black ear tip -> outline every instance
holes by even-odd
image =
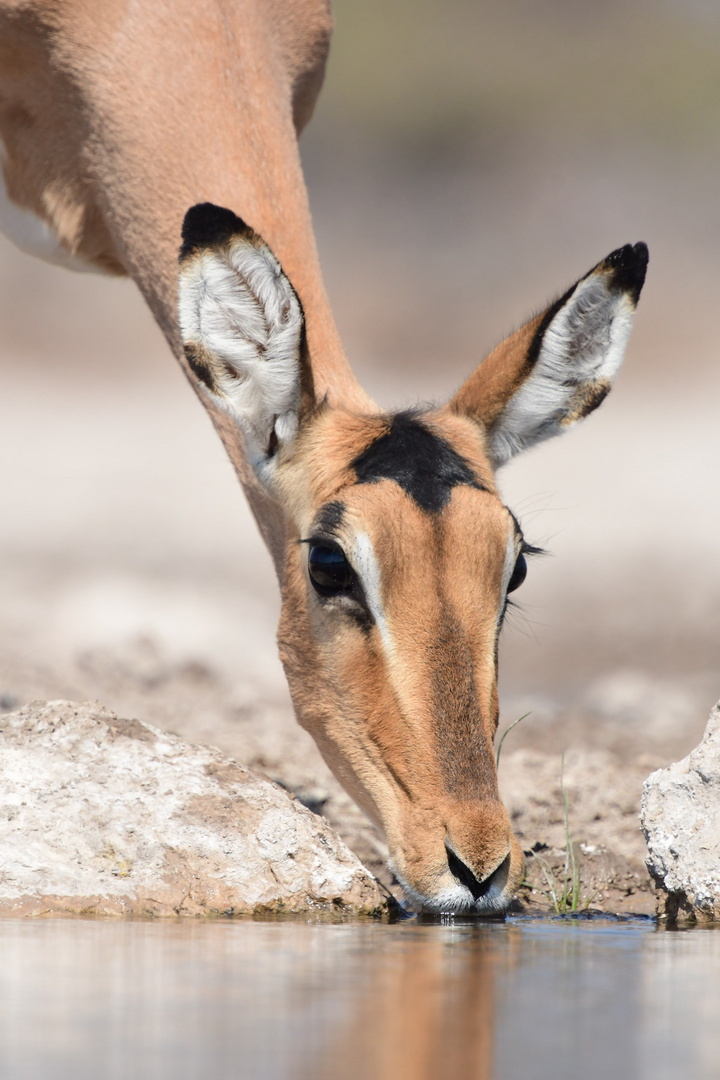
[[[627,244],[611,253],[603,262],[602,268],[611,273],[610,285],[618,290],[629,294],[636,304],[644,283],[649,259],[648,246],[643,242],[639,242],[633,245]]]
[[[182,227],[182,243],[180,251],[180,260],[203,248],[225,243],[236,235],[246,234],[251,231],[244,221],[230,210],[205,201],[192,206],[185,215]]]
[[[635,255],[638,260],[644,260],[645,265],[647,265],[649,258],[649,252],[647,244],[643,242],[637,242],[632,249]]]

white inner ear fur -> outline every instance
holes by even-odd
[[[300,338],[303,318],[299,300],[268,246],[239,237],[227,248],[204,252],[181,269],[179,295],[180,326],[184,342],[202,345],[209,355],[216,392],[208,395],[235,419],[244,434],[252,466],[260,473],[268,459],[268,449],[273,429],[280,444],[290,441],[296,433],[300,391]]]
[[[538,358],[531,374],[510,400],[490,433],[490,449],[496,468],[522,450],[559,433],[572,419],[573,408],[583,387],[590,388],[599,382],[612,383],[620,366],[632,326],[635,306],[629,295],[607,287],[607,274],[597,273],[581,281],[546,329]]]

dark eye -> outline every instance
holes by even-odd
[[[348,590],[352,585],[354,578],[354,574],[342,551],[338,547],[322,544],[312,544],[309,551],[308,565],[311,582],[319,594],[327,596],[334,595]]]
[[[507,587],[507,593],[513,592],[522,585],[527,575],[527,565],[525,557],[522,552],[518,557]]]

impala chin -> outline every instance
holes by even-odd
[[[429,914],[457,914],[472,915],[481,917],[501,914],[506,911],[512,900],[518,884],[522,877],[522,863],[520,874],[510,878],[509,855],[505,861],[509,866],[489,883],[486,890],[480,895],[473,889],[454,878],[452,874],[446,873],[438,883],[437,889],[430,892],[422,892],[412,886],[401,874],[395,873],[396,878],[402,886],[407,904],[415,912]]]
[[[439,915],[446,914],[456,914],[475,915],[480,917],[501,914],[506,910],[512,899],[512,892],[500,886],[492,885],[486,895],[476,900],[468,888],[455,882],[446,884],[437,894],[429,896],[419,892],[400,876],[396,874],[397,879],[402,886],[407,904],[414,912]]]

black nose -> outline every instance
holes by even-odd
[[[450,847],[446,845],[448,864],[451,872],[461,884],[468,888],[475,902],[487,894],[495,882],[500,883],[503,879],[507,880],[510,862],[510,857],[509,853],[500,865],[483,880],[479,880],[472,871],[455,853]]]

